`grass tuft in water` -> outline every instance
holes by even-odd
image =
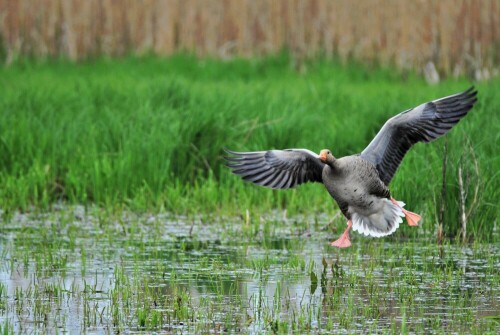
[[[495,333],[498,329],[500,279],[497,272],[499,262],[498,231],[493,237],[493,243],[477,243],[470,246],[446,242],[439,246],[426,235],[407,241],[365,238],[346,250],[333,249],[328,244],[333,232],[322,230],[329,218],[304,218],[300,220],[309,227],[309,236],[305,238],[290,221],[296,218],[273,218],[274,230],[261,228],[247,239],[243,233],[246,223],[245,218],[228,218],[205,225],[193,224],[191,219],[166,213],[139,215],[133,212],[110,213],[98,208],[86,209],[79,207],[62,207],[50,213],[16,213],[8,223],[3,222],[0,258],[0,325],[3,333],[64,332],[144,332],[198,334],[223,332],[232,333],[425,333],[434,334],[467,332],[473,334]],[[75,237],[70,244],[67,234],[70,230]],[[261,218],[252,224],[263,224],[268,218]]]

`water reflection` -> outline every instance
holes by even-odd
[[[277,228],[272,231],[261,225],[245,230],[243,222],[228,221],[194,226],[190,219],[169,216],[125,217],[104,224],[88,215],[76,220],[66,210],[39,217],[19,216],[3,226],[0,245],[1,264],[0,271],[0,322],[17,333],[41,332],[99,333],[152,330],[169,333],[239,332],[257,334],[273,331],[280,333],[297,333],[378,332],[395,328],[419,332],[460,331],[474,326],[478,329],[496,327],[482,321],[500,315],[500,281],[495,271],[499,268],[498,245],[490,245],[472,248],[447,245],[442,253],[433,245],[409,241],[364,240],[347,251],[332,250],[327,243],[329,235],[307,222],[311,235],[306,237],[296,232],[304,229],[284,222],[274,222]]]

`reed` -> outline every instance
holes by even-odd
[[[0,54],[8,63],[21,56],[63,57],[75,60],[91,58],[99,55],[114,56],[151,53],[166,55],[181,51],[224,58],[273,54],[287,48],[300,64],[304,58],[322,55],[339,57],[343,60],[355,59],[378,64],[393,64],[402,69],[423,69],[430,61],[445,75],[470,75],[477,79],[487,78],[498,73],[499,61],[500,3],[495,0],[431,0],[409,1],[387,0],[358,1],[342,0],[147,0],[143,1],[127,0],[118,1],[106,0],[0,0]]]

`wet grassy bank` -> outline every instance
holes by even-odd
[[[334,62],[318,61],[307,64],[301,74],[294,70],[290,59],[285,56],[255,60],[214,61],[197,59],[180,55],[165,59],[147,57],[82,63],[21,61],[0,71],[0,205],[8,216],[13,210],[48,209],[55,203],[94,204],[108,208],[148,211],[164,210],[175,213],[201,213],[213,215],[246,215],[246,211],[256,215],[275,209],[286,209],[289,214],[306,213],[326,213],[333,216],[338,210],[320,185],[307,185],[291,191],[277,192],[244,184],[223,167],[222,147],[240,150],[304,147],[316,151],[329,147],[336,157],[360,152],[390,116],[423,102],[466,89],[471,84],[466,80],[448,80],[437,86],[429,86],[416,76],[382,68],[371,69],[357,64],[342,65]],[[434,232],[438,222],[444,222],[445,233],[452,238],[459,234],[460,197],[459,174],[461,170],[469,237],[489,240],[499,212],[500,130],[500,80],[478,84],[479,102],[472,112],[447,137],[429,145],[417,145],[406,157],[391,185],[393,195],[424,216],[423,230]],[[445,179],[443,184],[443,164],[446,156]]]

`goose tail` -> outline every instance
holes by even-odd
[[[401,208],[405,205],[402,201],[395,204],[388,199],[381,199],[384,203],[380,210],[377,212],[369,215],[365,215],[355,212],[352,215],[352,220],[353,224],[352,229],[366,236],[381,237],[390,235],[396,231],[402,222],[402,218],[405,216]]]

